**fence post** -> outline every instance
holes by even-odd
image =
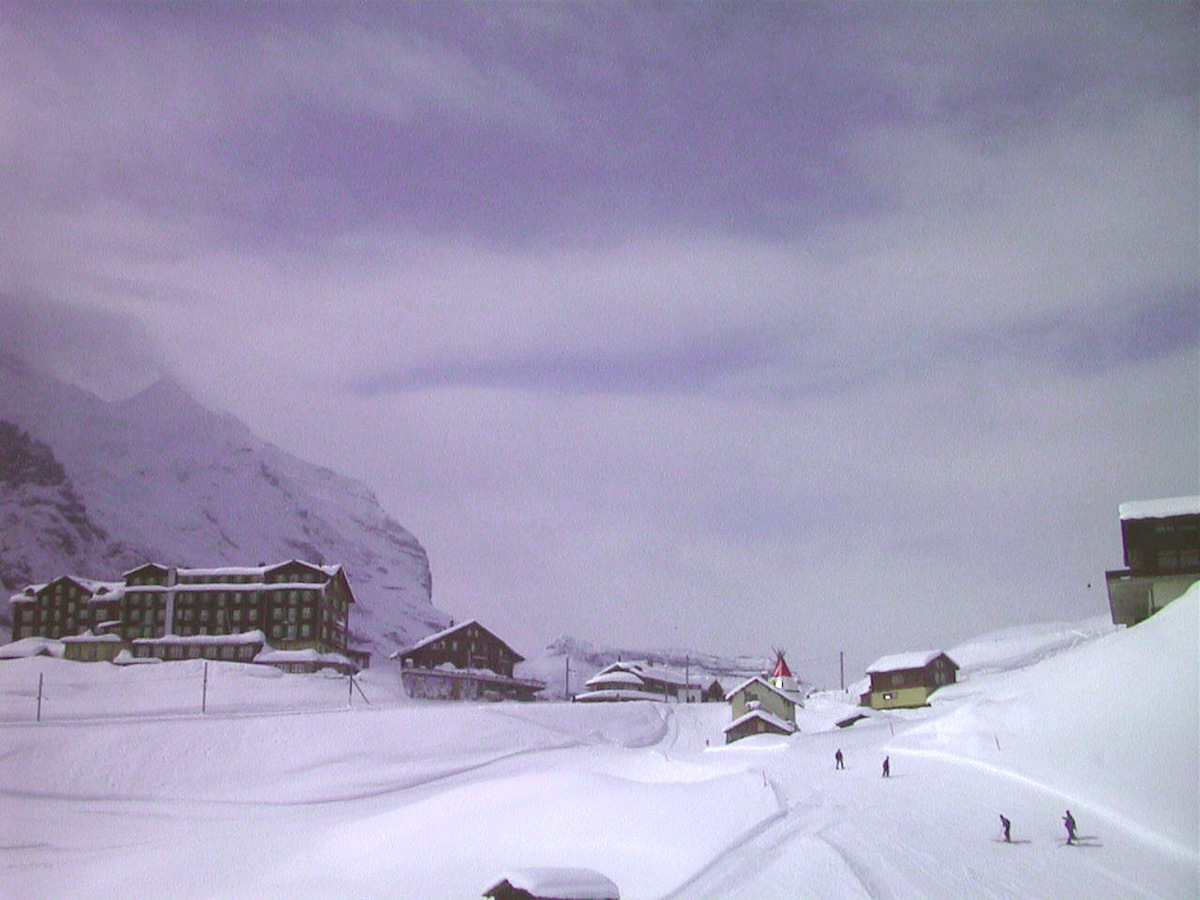
[[[207,661],[204,663],[202,689],[202,714],[206,714],[207,683],[208,667]]]
[[[42,708],[43,686],[44,673],[39,673],[39,677],[37,701],[37,722],[40,722],[42,717]]]

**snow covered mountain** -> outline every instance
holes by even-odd
[[[254,564],[293,558],[345,565],[358,601],[350,622],[355,644],[380,652],[392,650],[445,626],[450,618],[431,605],[431,578],[427,555],[417,539],[389,516],[363,484],[300,460],[259,439],[237,418],[210,412],[172,380],[163,380],[127,400],[111,403],[37,371],[12,355],[0,355],[0,418],[15,459],[0,478],[0,524],[4,524],[0,581],[7,590],[67,573],[112,579],[131,563],[145,560],[192,566]]]

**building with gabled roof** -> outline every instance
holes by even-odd
[[[515,677],[514,667],[525,659],[491,631],[473,619],[442,630],[390,655],[390,659],[400,662],[402,684],[408,696],[416,698],[454,700],[499,699],[531,700],[546,686],[543,681]]]
[[[909,708],[927,705],[929,696],[939,688],[956,682],[958,666],[944,651],[935,650],[900,653],[884,656],[867,668],[871,683],[870,689],[860,697],[861,705],[876,709]]]
[[[199,658],[268,663],[288,671],[303,672],[327,667],[347,672],[366,664],[369,655],[348,649],[348,616],[355,599],[342,565],[317,565],[294,559],[275,564],[241,567],[188,568],[147,563],[124,572],[122,580],[108,583],[66,574],[43,585],[31,585],[11,597],[14,641],[33,636],[63,640],[65,657],[78,660],[123,659],[177,660]],[[300,657],[268,660],[259,658],[265,651],[299,652]]]
[[[706,695],[704,683],[691,679],[690,674],[665,667],[653,666],[643,662],[617,661],[605,667],[585,682],[586,691],[575,696],[577,702],[602,702],[646,700],[664,702],[704,702]]]
[[[1125,569],[1106,571],[1106,581],[1112,619],[1116,625],[1135,625],[1185,593],[1200,577],[1200,495],[1119,504],[1119,512]]]
[[[789,735],[796,732],[796,709],[803,706],[803,700],[798,693],[785,690],[761,675],[747,679],[732,689],[725,697],[731,704],[732,721],[724,729],[727,744],[754,734],[772,733]]]

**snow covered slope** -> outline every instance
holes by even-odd
[[[239,420],[207,411],[174,382],[162,381],[126,401],[113,404],[37,372],[12,356],[0,356],[0,420],[15,424],[53,451],[86,509],[87,519],[128,551],[123,556],[181,565],[252,565],[294,558],[345,565],[358,600],[350,625],[362,644],[386,652],[448,624],[449,618],[431,605],[431,581],[427,555],[417,540],[381,509],[374,496],[361,484],[295,458],[258,439]],[[28,565],[38,582],[65,573],[63,556],[50,554]],[[113,580],[118,570],[95,571],[96,554],[79,554],[67,572]],[[0,508],[20,502],[23,519],[42,514],[15,497],[21,485],[0,486]],[[36,559],[38,548],[25,547],[24,556]]]
[[[444,704],[403,700],[389,671],[369,670],[362,685],[373,705],[339,703],[345,680],[307,676],[258,677],[235,664],[210,664],[209,686],[216,710],[203,717],[194,711],[199,663],[171,663],[135,670],[33,658],[0,665],[0,862],[4,887],[16,897],[72,897],[83,884],[96,896],[206,898],[470,898],[514,866],[580,866],[600,871],[619,884],[624,900],[769,900],[798,897],[855,900],[1190,898],[1200,894],[1200,841],[1197,837],[1197,627],[1200,587],[1136,628],[1095,636],[1085,624],[1077,644],[1024,667],[991,666],[920,710],[876,714],[845,730],[836,728],[838,694],[815,697],[799,715],[801,734],[719,743],[730,712],[724,704]],[[142,703],[148,715],[138,719],[81,719],[114,690],[127,704]],[[1016,659],[1038,636],[1018,631],[985,641],[995,660]],[[45,677],[47,722],[30,723],[38,674]],[[1079,821],[1080,842],[1064,847],[1061,816],[1068,807]],[[255,713],[290,697],[294,705],[327,707],[307,713]],[[1000,840],[1000,813],[1012,819],[1012,844]],[[890,757],[892,778],[879,777],[883,758]],[[834,770],[836,749],[845,753],[846,769]]]

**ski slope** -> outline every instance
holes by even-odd
[[[21,897],[330,898],[469,898],[514,866],[582,866],[614,879],[626,900],[821,898],[1188,898],[1200,895],[1197,826],[1197,694],[1198,588],[1138,628],[1019,629],[963,645],[964,681],[937,693],[930,708],[870,716],[846,730],[832,724],[854,710],[839,692],[812,697],[800,716],[801,734],[721,744],[728,707],[560,703],[463,705],[410,702],[399,696],[392,671],[365,672],[362,687],[372,704],[347,707],[346,680],[308,676],[259,677],[234,664],[210,665],[208,714],[198,714],[194,662],[127,670],[41,658],[0,663],[0,895]],[[40,673],[48,685],[44,722],[29,722],[30,687]],[[1061,816],[1070,807],[1079,823],[1080,844],[1065,847]],[[1001,842],[1000,812],[1012,819],[1013,844]],[[833,754],[845,752],[846,770],[834,771]],[[892,778],[879,777],[883,758],[890,757]]]

